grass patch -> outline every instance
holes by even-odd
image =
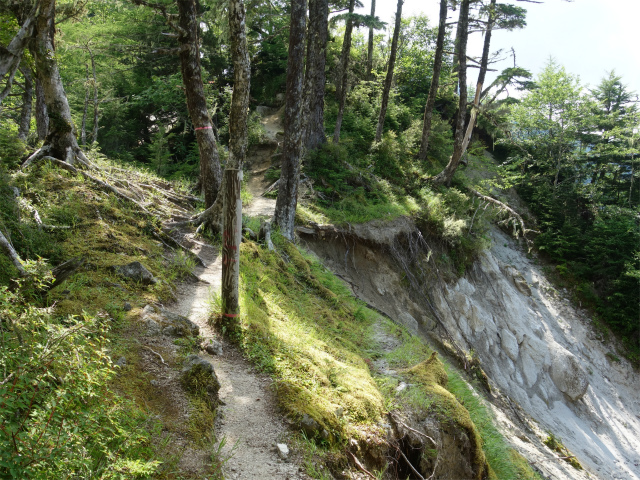
[[[335,445],[355,433],[358,427],[377,421],[384,412],[384,403],[363,357],[370,341],[368,331],[375,318],[372,312],[365,313],[349,295],[342,283],[316,263],[309,262],[294,246],[275,237],[280,253],[270,252],[251,242],[242,243],[241,256],[242,346],[246,354],[261,370],[269,373],[274,377],[280,404],[290,417],[298,421],[306,414],[317,423],[317,437]]]

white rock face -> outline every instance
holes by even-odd
[[[513,241],[498,230],[494,230],[492,250],[484,253],[467,275],[452,286],[431,285],[429,291],[433,303],[452,335],[464,348],[475,351],[489,377],[530,415],[538,421],[543,430],[552,431],[592,474],[601,479],[640,480],[640,377],[626,361],[613,362],[605,355],[614,349],[603,345],[596,337],[585,315],[579,312],[549,284],[539,267],[515,246]],[[584,478],[576,473],[574,478]]]

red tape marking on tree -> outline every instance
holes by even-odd
[[[195,131],[208,129],[212,129],[212,126],[206,126],[204,127],[199,127],[194,129]]]

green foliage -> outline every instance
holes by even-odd
[[[17,125],[13,121],[8,121],[0,117],[0,168],[12,169],[17,167],[22,159],[26,152],[25,145],[18,137]]]
[[[0,353],[0,366],[3,378],[0,388],[0,417],[4,418],[0,430],[0,474],[3,478],[42,479],[75,476],[86,478],[146,478],[155,471],[159,462],[151,460],[147,447],[148,439],[144,416],[133,404],[115,395],[106,385],[116,372],[108,355],[107,324],[105,316],[93,317],[86,315],[54,319],[48,309],[38,308],[29,302],[23,289],[10,291],[3,285],[0,289],[0,333],[3,347]],[[49,283],[51,277],[37,275],[42,265],[26,263],[32,275],[31,283]]]
[[[638,269],[637,253],[640,242],[640,228],[636,218],[640,197],[635,186],[638,165],[637,158],[636,128],[640,120],[638,112],[620,78],[611,72],[589,96],[584,94],[577,80],[551,61],[536,81],[536,87],[511,109],[511,139],[503,142],[510,153],[503,168],[537,217],[543,232],[535,240],[538,248],[559,264],[559,273],[575,287],[580,298],[594,309],[603,320],[626,340],[633,350],[638,348],[638,318],[640,310],[637,300],[637,280],[632,273]]]

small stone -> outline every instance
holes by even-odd
[[[399,393],[403,391],[407,388],[408,385],[404,382],[401,382],[395,390],[398,394]]]
[[[157,387],[159,386],[159,382],[156,380],[151,380],[150,383],[152,386]]]
[[[309,438],[314,437],[317,433],[320,427],[317,421],[315,421],[309,414],[304,414],[301,420],[300,425],[301,428]]]
[[[129,302],[125,302],[123,306],[123,310],[126,311],[130,311],[132,308],[131,304]]]
[[[335,414],[338,419],[342,418],[344,414],[344,409],[341,407],[337,407],[335,411]]]
[[[207,339],[203,341],[201,347],[208,353],[212,355],[216,355],[220,356],[223,355],[223,349],[222,344],[218,341],[211,339]]]
[[[278,443],[276,445],[279,456],[284,460],[287,460],[289,455],[289,450],[287,445]]]
[[[115,363],[116,366],[120,367],[124,367],[126,364],[126,358],[124,357],[120,357]]]

